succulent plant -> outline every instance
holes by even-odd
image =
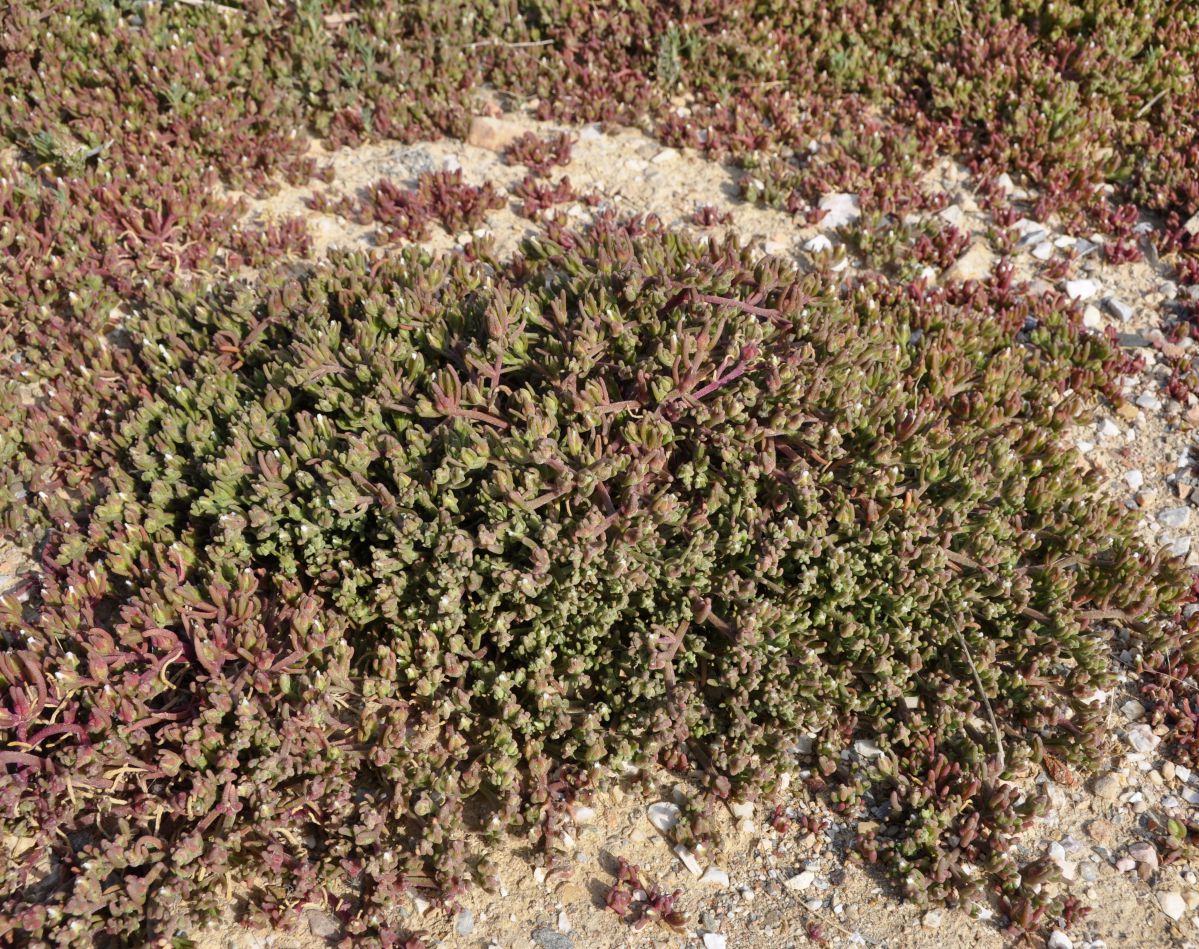
[[[771,788],[802,733],[826,734],[821,770],[843,811],[889,795],[891,812],[869,850],[905,880],[926,879],[934,897],[974,885],[957,861],[995,861],[1029,814],[1001,773],[1045,753],[1083,766],[1092,757],[1103,719],[1087,698],[1111,678],[1103,620],[1127,615],[1146,640],[1185,584],[1132,539],[1130,517],[1080,482],[1059,436],[1105,376],[1106,343],[1074,329],[1070,313],[1044,302],[1029,332],[1029,306],[1001,282],[956,291],[868,282],[840,293],[771,259],[756,263],[733,243],[702,246],[646,221],[627,226],[601,215],[593,232],[531,242],[506,271],[458,257],[338,255],[302,280],[280,273],[253,287],[156,287],[124,326],[141,393],[98,452],[88,489],[56,502],[36,611],[8,602],[0,667],[8,781],[0,791],[6,846],[3,917],[12,932],[76,942],[168,934],[180,906],[214,912],[233,879],[256,915],[277,921],[295,900],[331,900],[354,938],[394,939],[393,898],[413,888],[452,898],[476,875],[466,803],[550,845],[597,766],[654,761],[707,773],[712,796]],[[860,734],[876,736],[882,754],[867,772],[847,769],[832,749]]]

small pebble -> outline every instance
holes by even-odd
[[[727,872],[714,866],[709,866],[700,879],[701,883],[709,884],[722,887],[728,887],[730,882]]]
[[[875,758],[880,756],[884,753],[873,740],[859,740],[854,742],[854,751],[860,756],[864,758]]]
[[[1157,516],[1157,521],[1165,527],[1172,529],[1179,529],[1186,526],[1190,518],[1190,507],[1180,506],[1178,507],[1168,508],[1159,512]]]
[[[1096,796],[1103,800],[1111,801],[1116,799],[1120,791],[1120,783],[1117,777],[1111,773],[1107,773],[1096,778],[1092,786],[1092,790]]]
[[[1138,724],[1132,726],[1127,730],[1126,737],[1127,742],[1134,751],[1141,754],[1147,754],[1152,752],[1160,742],[1160,738],[1153,734],[1152,729],[1146,724]]]
[[[661,801],[650,805],[647,810],[649,821],[656,829],[663,833],[668,833],[677,826],[680,816],[680,811],[677,805],[670,802]]]
[[[1179,893],[1172,891],[1167,891],[1157,895],[1158,902],[1163,912],[1171,919],[1176,921],[1182,918],[1186,911],[1186,903]]]
[[[1065,290],[1068,297],[1072,300],[1078,301],[1090,299],[1098,292],[1099,286],[1094,280],[1085,278],[1082,279],[1066,281],[1065,286]]]
[[[693,876],[697,878],[701,877],[703,873],[703,869],[698,862],[693,854],[687,848],[680,844],[675,846],[673,850],[676,856]]]
[[[1128,855],[1138,862],[1145,864],[1155,871],[1159,867],[1159,862],[1158,854],[1153,845],[1147,842],[1138,842],[1128,846]]]
[[[1059,930],[1055,930],[1048,939],[1047,945],[1047,949],[1073,949],[1073,944],[1069,937],[1063,932]]]
[[[838,228],[859,218],[861,214],[857,194],[841,193],[832,193],[822,197],[819,202],[818,207],[827,212],[820,222],[820,226],[824,228]]]
[[[1129,489],[1135,492],[1143,486],[1144,482],[1143,473],[1138,469],[1130,469],[1124,473],[1123,478]]]
[[[724,935],[715,933],[704,933],[703,940],[704,949],[726,949],[727,945],[727,940]]]
[[[1049,259],[1053,254],[1053,247],[1051,243],[1047,241],[1042,241],[1034,246],[1031,253],[1036,259],[1044,261]]]
[[[941,926],[943,915],[940,910],[934,910],[926,913],[922,918],[921,923],[923,927],[931,929],[937,929]]]
[[[806,870],[793,876],[784,881],[784,886],[789,889],[795,891],[803,891],[810,887],[815,880],[815,874],[811,871]]]
[[[1116,298],[1109,297],[1104,302],[1107,309],[1112,315],[1123,322],[1129,321],[1134,313],[1132,307]]]
[[[455,919],[455,930],[459,936],[469,936],[473,931],[475,923],[473,914],[470,910],[465,908],[460,910]]]
[[[1138,721],[1145,716],[1145,708],[1141,703],[1134,699],[1130,699],[1121,706],[1122,712],[1129,721]]]
[[[331,938],[339,933],[339,925],[336,919],[329,914],[317,911],[311,911],[307,914],[309,927],[313,935],[322,938]]]

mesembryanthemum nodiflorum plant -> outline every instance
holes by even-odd
[[[1109,350],[1047,301],[1021,302],[1002,281],[964,291],[868,283],[843,292],[737,250],[606,224],[587,235],[531,244],[509,269],[450,257],[341,255],[303,280],[279,278],[261,290],[159,291],[130,332],[145,388],[74,516],[51,536],[38,616],[10,607],[0,660],[7,781],[0,790],[6,926],[63,942],[169,933],[176,912],[219,908],[232,880],[255,888],[250,903],[276,917],[296,901],[330,898],[351,933],[391,938],[395,894],[416,886],[451,894],[488,870],[466,848],[475,816],[558,836],[571,795],[604,766],[640,761],[701,770],[714,797],[768,791],[805,736],[819,735],[817,770],[845,812],[873,801],[863,852],[892,866],[910,891],[950,897],[976,885],[972,866],[999,870],[1007,840],[1034,807],[998,779],[1001,753],[1008,769],[1044,756],[1086,764],[1104,712],[1088,700],[1109,681],[1111,657],[1101,620],[1133,618],[1146,637],[1180,591],[1175,575],[1132,541],[1128,518],[1081,480],[1060,437],[1101,379]],[[835,753],[864,734],[883,752],[867,766],[853,767]]]

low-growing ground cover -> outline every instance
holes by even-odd
[[[1113,379],[1119,361],[1055,296],[1024,298],[1004,270],[986,284],[935,289],[907,278],[947,267],[966,246],[954,227],[902,216],[947,200],[920,177],[936,154],[957,153],[986,179],[1007,171],[1038,188],[1037,216],[1102,228],[1112,262],[1138,255],[1138,206],[1161,217],[1156,247],[1195,278],[1196,13],[1172,4],[950,4],[676,4],[136,3],[91,1],[9,6],[0,45],[0,389],[0,506],[8,541],[37,549],[43,565],[25,604],[7,604],[0,650],[1,935],[66,943],[170,937],[177,914],[213,911],[240,885],[269,920],[303,899],[332,902],[352,938],[395,942],[394,895],[407,887],[446,897],[490,876],[469,835],[522,827],[552,854],[574,807],[609,767],[635,759],[705,776],[681,840],[703,839],[713,801],[769,793],[797,747],[817,735],[814,791],[839,811],[871,818],[857,845],[911,896],[956,899],[976,888],[995,887],[1016,932],[1078,910],[1037,890],[1048,864],[1017,869],[1005,849],[1039,803],[1000,779],[1026,765],[1087,765],[1103,731],[1092,697],[1110,675],[1110,623],[1126,628],[1148,655],[1187,636],[1171,619],[1188,582],[1132,540],[1130,519],[1079,479],[1057,436]],[[344,255],[300,279],[278,267],[309,246],[300,218],[247,229],[229,192],[329,176],[308,153],[307,132],[333,143],[465,133],[483,88],[565,119],[622,119],[740,167],[743,194],[812,221],[826,192],[852,191],[862,216],[848,243],[892,277],[849,289],[608,216],[587,236],[547,219],[548,239],[516,261],[493,260],[481,241],[461,260]],[[501,197],[437,170],[408,191],[385,179],[343,208],[403,243],[429,225],[472,229]],[[572,193],[545,175],[570,159],[571,138],[515,141],[506,158],[534,172],[514,194],[534,218]],[[1188,745],[1194,732],[1189,648],[1161,655],[1154,709]],[[996,185],[987,197],[1001,226],[1017,217]],[[265,271],[259,285],[232,281],[243,263]],[[1180,854],[1195,832],[1169,829]]]
[[[594,234],[535,244],[505,269],[455,258],[341,256],[303,280],[279,278],[261,288],[159,291],[126,329],[144,388],[48,546],[38,616],[8,608],[5,822],[17,851],[5,870],[7,925],[31,935],[88,944],[102,931],[125,939],[167,934],[176,911],[216,909],[232,890],[268,917],[299,900],[332,898],[350,933],[392,941],[392,900],[414,888],[448,896],[489,874],[467,835],[522,827],[549,850],[601,768],[650,761],[706,774],[704,802],[767,792],[806,735],[819,735],[819,788],[846,813],[868,806],[879,827],[860,842],[913,896],[955,898],[985,882],[1003,888],[1017,926],[1040,918],[1033,886],[1049,869],[1016,871],[1004,851],[1036,806],[1000,775],[1042,755],[1085,765],[1099,734],[1102,712],[1087,702],[1111,672],[1105,620],[1130,620],[1151,645],[1163,637],[1157,621],[1186,585],[1131,539],[1128,517],[1089,495],[1057,438],[1104,376],[1106,345],[1071,331],[1069,315],[1051,302],[1034,311],[1002,284],[956,292],[876,284],[837,294],[816,278],[663,232],[601,222]],[[836,753],[858,735],[876,736],[882,754],[857,767]],[[702,805],[686,833],[706,833]]]

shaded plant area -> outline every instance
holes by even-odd
[[[812,791],[878,827],[861,848],[915,898],[963,899],[995,887],[1018,927],[1074,913],[1037,886],[1049,871],[1013,867],[1009,843],[1039,807],[1003,778],[1048,756],[1084,769],[1100,751],[1103,710],[1087,700],[1113,679],[1106,623],[1123,620],[1152,649],[1187,582],[1133,540],[1131,515],[1081,482],[1059,437],[1107,374],[1111,353],[1102,339],[1071,332],[1072,315],[1054,298],[1023,299],[1002,279],[948,290],[871,281],[843,291],[735,247],[694,243],[653,223],[601,217],[591,232],[532,242],[509,264],[451,256],[338,254],[303,278],[268,274],[259,284],[155,287],[127,321],[123,360],[139,395],[106,441],[77,448],[94,475],[45,505],[54,523],[41,553],[45,576],[30,604],[4,604],[0,681],[2,847],[0,934],[79,945],[169,937],[183,909],[202,919],[238,893],[252,921],[280,923],[303,901],[329,904],[356,945],[398,943],[395,900],[407,891],[445,900],[495,877],[475,839],[518,830],[554,860],[572,808],[609,766],[653,763],[700,778],[704,790],[686,832],[698,839],[712,832],[703,814],[724,799],[772,793],[804,734],[818,736]],[[837,753],[858,735],[872,736],[882,754],[857,764]],[[670,899],[636,911],[672,925]]]

